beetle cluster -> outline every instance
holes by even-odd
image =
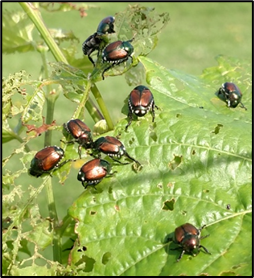
[[[122,156],[124,156],[141,166],[140,163],[129,155],[125,147],[121,141],[114,137],[110,136],[101,137],[94,141],[92,137],[91,130],[84,122],[79,119],[74,119],[63,124],[64,129],[70,134],[73,140],[65,143],[73,143],[77,142],[79,144],[78,151],[80,159],[81,157],[81,147],[91,151],[90,155],[95,158],[90,161],[86,162],[80,169],[78,173],[77,179],[82,182],[82,184],[85,188],[89,185],[96,185],[111,172],[111,166],[108,161],[101,159],[101,153],[103,153],[115,161],[124,165],[130,163],[124,163],[119,160]],[[73,160],[69,159],[59,164],[64,155],[64,150],[56,146],[51,146],[43,149],[36,153],[35,157],[32,159],[29,171],[29,174],[38,177],[45,173],[49,173],[55,169],[60,167],[66,163]]]
[[[115,18],[111,16],[107,16],[109,17],[104,18],[99,24],[95,33],[90,36],[83,42],[82,46],[82,50],[84,54],[84,55],[88,55],[89,60],[91,61],[94,66],[95,66],[95,64],[91,56],[92,53],[97,50],[98,51],[97,56],[99,55],[101,50],[105,45],[106,44],[105,37],[104,35],[112,33],[115,33],[114,28],[114,24]]]
[[[96,158],[84,164],[80,169],[77,178],[85,188],[89,185],[97,185],[111,170],[111,165],[106,161],[100,158],[100,154],[103,153],[110,157],[113,160],[121,164],[128,164],[117,160],[124,156],[141,166],[140,163],[129,155],[121,141],[114,137],[110,136],[101,137],[94,141],[92,137],[91,130],[84,122],[79,119],[73,119],[62,125],[69,135],[70,134],[73,140],[65,143],[73,143],[77,142],[79,144],[78,151],[79,156],[81,159],[81,149],[83,148],[92,150],[91,155]],[[60,164],[60,160],[64,157],[64,150],[56,146],[50,146],[38,151],[33,159],[32,159],[29,171],[31,175],[38,177],[44,173],[48,173],[70,161],[74,161],[70,159],[65,161]],[[129,110],[128,115],[129,120],[125,129],[126,132],[132,121],[132,115],[134,114],[138,117],[144,116],[147,112],[151,111],[152,115],[152,122],[155,118],[154,108],[158,108],[155,104],[153,95],[147,86],[139,85],[132,90],[128,99],[128,106]]]
[[[131,54],[132,55],[134,51],[134,49],[131,43],[133,39],[127,41],[123,41],[119,40],[111,43],[106,46],[103,51],[102,56],[103,63],[107,62],[110,63],[103,71],[102,73],[102,77],[104,80],[104,73],[108,70],[115,65],[118,65],[128,60],[129,56],[131,59],[131,64],[133,61]]]
[[[108,70],[115,65],[118,65],[128,60],[130,56],[132,63],[132,56],[134,49],[131,43],[133,39],[125,41],[118,40],[107,45],[106,44],[106,34],[115,33],[114,28],[114,24],[115,18],[111,16],[108,16],[101,21],[98,26],[97,31],[86,39],[82,44],[82,48],[84,55],[88,55],[89,60],[92,62],[93,66],[96,66],[91,56],[92,53],[97,50],[97,59],[102,52],[102,59],[103,63],[109,63],[109,65],[103,70],[102,75],[103,80],[104,78],[104,73]]]
[[[124,163],[119,160],[123,155],[141,166],[139,162],[128,154],[122,142],[115,137],[109,136],[101,137],[93,141],[91,130],[86,124],[79,119],[73,119],[63,125],[65,129],[71,136],[73,140],[65,143],[78,143],[78,152],[80,159],[82,147],[92,152],[89,154],[95,158],[83,164],[78,173],[77,178],[82,184],[85,189],[89,186],[94,186],[101,182],[104,177],[111,174],[112,167],[108,161],[101,158],[101,153],[105,154],[113,160],[123,165],[129,163]],[[102,62],[110,64],[102,70],[102,77],[104,80],[104,73],[115,65],[119,65],[129,59],[133,62],[132,54],[134,53],[134,49],[131,43],[133,39],[125,41],[118,40],[107,45],[107,39],[104,35],[115,33],[114,26],[115,17],[109,16],[102,20],[99,24],[96,32],[90,36],[83,42],[82,47],[83,53],[88,56],[94,67],[95,63],[90,55],[97,50],[97,58],[101,54]],[[189,223],[185,223],[175,229],[174,233],[173,240],[179,247],[170,250],[180,249],[181,253],[176,261],[180,261],[185,252],[195,255],[202,249],[209,254],[211,253],[204,246],[200,244],[201,240],[210,235],[201,236],[201,231],[205,226],[198,228]],[[155,103],[153,95],[149,88],[143,85],[138,85],[130,93],[128,99],[128,122],[125,128],[126,132],[131,123],[134,115],[138,117],[143,117],[150,111],[152,115],[152,123],[155,119],[155,108],[159,109]],[[34,176],[38,177],[45,173],[51,173],[55,168],[59,167],[72,160],[70,159],[60,163],[64,155],[64,150],[56,146],[49,146],[37,152],[31,162],[29,173]],[[241,91],[234,83],[226,82],[218,89],[218,96],[226,102],[228,107],[236,108],[241,103],[241,107],[247,110],[241,101],[242,97]],[[227,209],[230,209],[230,205],[227,205]]]
[[[74,119],[67,122],[64,126],[65,130],[73,137],[73,141],[67,142],[68,143],[75,142],[79,143],[78,152],[81,159],[81,148],[90,149],[91,151],[91,156],[95,157],[93,160],[89,161],[82,166],[78,174],[77,179],[82,182],[82,184],[85,188],[89,185],[95,185],[99,183],[106,175],[110,173],[111,169],[110,163],[100,158],[102,153],[108,156],[113,160],[121,164],[129,164],[127,163],[123,163],[117,159],[119,159],[124,156],[140,165],[140,163],[129,155],[126,150],[122,142],[116,138],[111,136],[107,136],[98,138],[97,140],[93,141],[90,128],[83,122],[79,119]]]
[[[111,170],[111,165],[107,161],[100,159],[100,154],[103,153],[110,157],[113,160],[121,164],[127,164],[117,160],[124,156],[141,166],[139,162],[130,156],[127,152],[122,142],[115,137],[109,136],[101,137],[94,141],[93,141],[90,128],[85,123],[78,119],[74,119],[67,122],[64,126],[65,130],[75,139],[73,140],[79,144],[78,151],[81,159],[81,148],[91,149],[92,151],[91,155],[96,158],[86,163],[81,167],[77,177],[85,188],[89,185],[97,185]],[[155,118],[154,107],[158,108],[155,104],[153,95],[147,86],[139,85],[132,90],[128,99],[128,105],[129,111],[128,115],[129,121],[125,128],[126,132],[132,121],[132,115],[134,114],[139,117],[144,116],[150,110],[152,114],[152,122]]]

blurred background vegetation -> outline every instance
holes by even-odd
[[[158,2],[142,3],[136,3],[148,7],[154,7],[158,13],[168,12],[170,16],[170,21],[160,34],[157,47],[149,54],[150,58],[169,69],[176,69],[192,75],[201,75],[203,69],[217,65],[215,57],[220,54],[251,61],[252,57],[252,3],[229,3],[162,3]],[[83,58],[89,64],[88,58],[83,56],[81,48],[82,42],[95,32],[99,22],[105,17],[124,10],[129,4],[134,6],[135,2],[98,2],[94,3],[88,2],[92,7],[86,11],[87,15],[82,18],[77,10],[63,13],[48,12],[41,9],[43,20],[48,28],[57,28],[72,32],[80,40],[72,42],[78,46],[77,58]],[[120,119],[127,116],[120,113],[125,100],[132,89],[126,82],[123,75],[106,78],[96,84],[100,91],[115,123]],[[41,56],[36,52],[2,54],[3,77],[8,77],[8,75],[23,70],[30,74],[32,79],[38,79],[41,71]],[[65,216],[70,205],[84,190],[76,178],[78,169],[83,161],[73,165],[70,177],[63,185],[59,184],[57,178],[53,178],[57,210],[60,219]],[[70,119],[75,110],[76,104],[68,101],[62,94],[56,102],[55,120],[57,125],[61,125]],[[18,180],[25,192],[29,184],[35,185],[41,181],[27,175],[21,175]],[[46,194],[42,193],[39,197],[40,210],[43,217],[48,217],[48,209],[45,205]],[[44,135],[34,139],[30,147],[33,151],[43,149]],[[18,143],[12,140],[3,146],[3,157],[8,156]],[[10,11],[17,11],[22,10],[18,3],[5,3],[2,4],[4,14],[6,9]],[[94,124],[89,115],[85,115],[83,120],[92,128]],[[60,133],[54,136],[52,144],[59,145]],[[49,61],[54,61],[53,56],[48,55]],[[14,128],[18,122],[12,121]],[[13,169],[18,165],[12,165]]]

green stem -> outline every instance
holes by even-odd
[[[37,29],[40,33],[46,43],[57,61],[60,62],[60,61],[65,63],[68,64],[67,60],[54,40],[50,34],[47,28],[44,24],[41,18],[39,10],[35,8],[31,2],[19,2],[19,3],[23,9],[35,25]],[[109,129],[113,129],[113,124],[111,119],[104,104],[104,112],[103,114],[107,116],[105,118],[108,124]],[[94,115],[94,111],[88,109],[91,109],[92,105],[89,105],[87,108],[90,115],[92,116]],[[92,86],[99,92],[95,84]],[[96,123],[96,121],[98,119],[94,119]]]
[[[52,187],[52,179],[48,179],[46,183],[46,188],[48,199],[49,216],[50,218],[53,222],[53,230],[55,231],[53,237],[53,260],[61,263],[61,238],[59,234],[59,233],[56,232],[56,228],[60,225],[59,224],[54,198]]]
[[[86,109],[90,112],[89,113],[94,121],[95,122],[97,122],[103,119],[103,116],[99,110],[95,105],[90,97],[89,96],[88,100],[85,105]]]
[[[91,90],[100,108],[107,123],[109,130],[113,130],[114,129],[114,125],[112,121],[108,111],[103,100],[101,95],[97,87],[93,84],[93,86],[91,86]]]
[[[14,133],[14,135],[16,139],[17,140],[21,143],[24,143],[23,139],[18,135]],[[30,152],[31,151],[29,147],[27,145],[26,143],[24,147],[26,152]]]
[[[51,124],[53,122],[54,116],[55,101],[50,98],[46,98],[47,111],[46,114],[46,124]],[[47,130],[45,134],[44,146],[50,146],[52,141],[52,130]]]
[[[58,97],[58,93],[52,90],[52,86],[51,85],[47,85],[49,86],[46,86],[46,96],[45,94],[46,100],[46,104],[47,108],[46,115],[46,124],[50,124],[53,122],[54,116],[54,112],[56,100]],[[49,73],[47,59],[46,54],[47,50],[44,48],[42,48],[40,52],[41,54],[43,64],[43,68],[45,79],[48,79],[49,77]],[[51,130],[47,130],[45,133],[44,147],[45,146],[50,146],[52,141],[52,137],[53,131]]]
[[[31,3],[27,3],[21,2],[19,3],[31,20],[35,25],[37,29],[41,34],[56,60],[59,61],[63,61],[64,63],[68,63],[66,59],[50,34],[47,28],[44,24],[40,15],[39,10],[34,7]],[[53,222],[54,235],[53,242],[53,260],[61,263],[61,239],[55,228],[58,226],[58,218],[54,198],[53,190],[52,186],[51,179],[48,179],[46,183],[46,188],[47,192],[48,200],[49,215]],[[52,94],[51,89],[47,86],[47,91],[46,98],[47,104],[46,123],[49,124],[53,122],[55,102],[58,96],[57,94]],[[46,79],[49,76],[47,62],[45,54],[46,50],[42,49],[41,53]],[[52,132],[46,132],[45,137],[45,145],[51,145]]]
[[[66,215],[63,220],[62,223],[58,228],[59,228],[58,231],[60,236],[62,237],[64,233],[73,220],[69,215]]]
[[[91,82],[87,82],[87,84],[85,88],[85,91],[81,100],[80,101],[80,105],[79,103],[78,107],[74,113],[73,118],[80,118],[82,110],[82,109],[85,105],[87,101],[89,96],[89,92],[91,87]]]
[[[56,61],[61,62],[68,64],[67,60],[54,40],[50,34],[41,17],[40,11],[36,8],[35,8],[31,2],[19,2],[20,5],[29,17],[34,24],[52,53],[56,60]],[[57,229],[58,225],[58,218],[56,209],[51,181],[46,184],[47,191],[49,212],[50,218],[53,219],[54,238],[53,241],[53,253],[54,261],[58,261],[61,262],[61,236]],[[50,124],[53,120],[55,102],[57,98],[57,94],[50,94],[52,93],[49,89],[49,93],[46,95],[47,103],[47,112],[46,123]],[[110,129],[114,127],[107,110],[100,95],[99,91],[95,85],[93,85],[93,93],[100,106]],[[87,102],[89,97],[89,92],[92,85],[91,81],[88,81],[85,87],[85,92],[80,103],[80,104],[75,112],[77,119],[81,113],[81,111]],[[47,135],[45,138],[45,144],[51,143],[51,136]],[[46,71],[47,73],[46,57],[42,56],[44,65]],[[95,111],[91,111],[90,115],[93,115]],[[88,109],[92,106],[87,105]]]
[[[23,9],[35,25],[37,29],[40,33],[51,51],[53,55],[57,61],[61,61],[67,64],[68,64],[67,60],[50,34],[41,17],[39,10],[33,6],[34,5],[30,2],[19,2],[19,3]]]

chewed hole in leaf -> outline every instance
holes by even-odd
[[[232,271],[226,271],[221,273],[220,274],[220,275],[225,276],[237,276],[237,273]]]
[[[113,190],[112,186],[109,186],[108,191],[109,194],[112,194]]]
[[[105,266],[107,264],[111,257],[111,253],[109,252],[107,252],[103,254],[102,258],[102,262]]]
[[[162,209],[167,211],[168,210],[173,211],[174,209],[175,199],[173,199],[165,201],[163,206]]]
[[[94,215],[98,212],[95,211],[90,211],[90,215]]]
[[[188,215],[187,214],[187,210],[186,212],[185,210],[180,213],[184,216]]]
[[[163,185],[162,187],[162,183],[160,183],[156,186],[161,189],[162,189]]]
[[[172,188],[174,186],[175,182],[169,182],[167,185],[167,187]]]
[[[175,170],[182,162],[183,160],[183,156],[175,156],[174,154],[174,158],[171,162],[170,161],[168,165],[171,170]]]
[[[129,141],[129,145],[132,145],[135,141],[134,137],[132,137]]]
[[[218,124],[215,128],[213,132],[212,130],[212,133],[217,134],[218,134],[220,130],[223,126],[222,124]]]
[[[155,132],[151,132],[150,135],[151,139],[156,142],[158,138],[157,134]]]
[[[87,249],[84,245],[83,247],[78,249],[78,252],[86,251]]]
[[[79,260],[78,265],[81,264],[85,262],[85,267],[84,271],[86,272],[90,272],[92,271],[94,267],[95,261],[94,259],[87,256],[82,256],[82,258],[83,259]]]

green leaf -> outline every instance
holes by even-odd
[[[45,84],[48,83],[58,83],[62,86],[64,91],[63,92],[66,97],[67,98],[75,102],[79,103],[82,97],[82,95],[85,89],[85,85],[87,82],[86,80],[87,78],[82,70],[79,69],[66,64],[61,62],[55,62],[57,63],[50,62],[50,66],[54,69],[51,76],[49,80],[45,80]]]
[[[2,129],[2,142],[5,143],[6,143],[17,138],[16,134],[10,129],[8,124],[6,121],[2,123],[4,123],[4,125]]]
[[[136,86],[142,83],[142,82],[145,78],[145,70],[142,64],[140,63],[136,64],[138,65],[132,67],[129,71],[126,72],[125,77],[126,81],[129,86]]]
[[[150,113],[133,121],[126,134],[124,130],[128,120],[123,119],[119,122],[113,135],[121,134],[120,139],[125,146],[128,153],[143,165],[142,171],[134,171],[134,165],[120,165],[112,163],[115,174],[104,179],[94,188],[90,187],[73,203],[68,212],[77,222],[75,230],[80,241],[81,252],[76,249],[72,251],[71,264],[82,275],[121,275],[130,276],[147,275],[151,276],[168,275],[186,275],[190,276],[205,275],[217,276],[229,273],[233,275],[251,275],[252,249],[249,241],[251,237],[252,187],[252,136],[251,113],[239,107],[230,110],[221,100],[215,101],[214,89],[203,77],[196,77],[173,70],[168,70],[146,58],[139,58],[146,70],[146,76],[149,87],[153,93],[156,105],[161,109],[156,111],[154,124]],[[200,242],[210,251],[212,255],[201,252],[195,257],[185,253],[180,262],[175,263],[181,251],[172,249],[176,245],[166,240],[174,232],[175,228],[187,222],[191,223],[197,227],[207,225],[201,236],[211,234]],[[249,97],[246,93],[246,105],[250,107]],[[86,263],[90,266],[85,268]]]
[[[43,249],[44,249],[52,243],[53,237],[53,231],[49,232],[49,226],[47,222],[48,221],[38,221],[31,230],[24,235],[27,239],[29,241],[31,241],[38,245],[38,248]]]
[[[208,68],[203,71],[202,78],[209,82],[217,89],[221,86],[222,83],[227,82],[232,82],[236,84],[240,89],[243,94],[242,102],[249,103],[248,110],[252,109],[251,101],[252,103],[252,73],[251,75],[252,68],[252,64],[248,61],[242,61],[236,58],[231,58],[224,56],[220,55],[216,57],[217,63],[218,61],[218,66]]]
[[[159,32],[165,27],[169,20],[169,15],[167,12],[160,14],[157,13],[154,8],[149,7],[145,7],[138,5],[133,5],[127,7],[124,11],[116,13],[115,20],[115,28],[117,33],[120,40],[129,40],[134,38],[133,44],[135,51],[135,56],[143,55],[145,56],[153,50],[157,44]]]
[[[158,36],[160,32],[166,25],[169,20],[169,16],[168,13],[158,14],[154,8],[144,7],[137,5],[133,5],[128,7],[122,12],[116,13],[115,18],[115,28],[118,39],[123,41],[134,40],[130,43],[134,46],[133,60],[131,65],[131,59],[127,60],[124,64],[117,65],[116,67],[112,67],[109,71],[106,71],[105,76],[110,75],[120,75],[124,73],[129,71],[133,67],[137,68],[126,77],[128,83],[131,84],[137,83],[143,76],[143,71],[138,72],[139,66],[137,66],[138,62],[136,57],[140,55],[147,55],[156,47],[158,40]],[[101,72],[108,67],[107,63],[103,63],[101,56],[100,54],[97,60],[96,66],[92,73],[91,78],[94,82],[101,79]],[[137,71],[138,75],[133,79]]]
[[[74,34],[72,31],[65,31],[61,29],[49,29],[50,34],[58,44],[65,41],[70,41],[68,40],[72,41],[77,40],[75,41],[79,42],[79,40]]]
[[[2,49],[3,53],[8,53],[8,54],[16,52],[22,52],[33,51],[37,49],[34,43],[32,33],[34,26],[28,19],[26,14],[22,12],[11,12],[6,9],[2,15],[3,16],[2,23],[2,29],[3,33],[2,40]],[[17,24],[18,26],[18,33],[17,30]]]

